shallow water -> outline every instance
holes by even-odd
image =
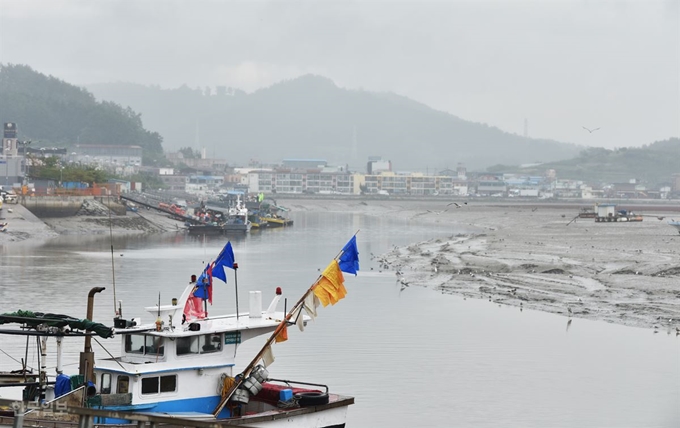
[[[320,308],[320,315],[303,333],[291,328],[287,342],[273,346],[277,361],[269,368],[273,377],[327,383],[333,391],[356,396],[356,404],[350,408],[348,427],[478,426],[487,427],[680,427],[680,336],[574,318],[568,331],[566,317],[505,307],[485,301],[444,295],[435,290],[410,287],[400,291],[393,272],[381,272],[369,255],[387,252],[390,247],[465,231],[348,214],[318,213],[294,213],[295,227],[254,233],[232,241],[237,262],[240,311],[248,311],[248,290],[262,290],[264,306],[279,285],[291,304],[298,299],[356,230],[361,229],[358,238],[362,270],[358,276],[346,275],[347,297],[333,307]],[[22,309],[55,312],[84,317],[87,291],[93,286],[106,286],[106,291],[96,296],[96,320],[110,324],[113,311],[111,243],[104,237],[63,237],[41,246],[4,246],[0,260],[0,312]],[[199,274],[206,262],[218,254],[226,239],[171,235],[115,238],[113,259],[117,300],[122,300],[125,317],[140,316],[147,322],[154,318],[140,307],[155,305],[160,291],[163,303],[179,295],[192,273]],[[227,285],[216,280],[214,314],[234,311],[234,276],[230,271]],[[75,372],[82,341],[76,339],[66,342],[66,371]],[[2,337],[0,349],[19,359],[23,357],[24,339]],[[240,346],[239,363],[242,368],[262,344],[262,340]],[[1,368],[16,369],[19,365],[0,354]],[[119,349],[118,341],[104,344],[114,354]],[[36,364],[36,356],[29,352],[28,364]]]

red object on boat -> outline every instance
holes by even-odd
[[[292,389],[293,395],[305,392],[314,392],[318,393],[323,392],[315,389],[297,388],[292,387],[285,385],[280,385],[266,382],[262,384],[262,390],[258,394],[253,397],[253,399],[270,404],[274,406],[278,405],[281,390],[288,389]]]
[[[277,287],[276,290],[276,295],[280,295],[282,294],[282,290],[281,287]]]

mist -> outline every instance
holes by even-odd
[[[429,2],[353,1],[311,2],[201,2],[25,1],[3,0],[0,4],[0,63],[27,64],[39,71],[78,85],[113,82],[129,82],[172,88],[185,84],[191,87],[235,87],[249,92],[309,73],[328,77],[340,87],[397,93],[470,121],[488,124],[515,134],[533,137],[610,148],[641,145],[680,135],[680,10],[676,1],[614,2],[588,1]],[[602,128],[593,134],[582,128]]]

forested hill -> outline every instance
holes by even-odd
[[[51,76],[46,76],[24,65],[0,65],[0,122],[16,122],[21,139],[39,141],[38,146],[48,146],[69,147],[75,144],[101,144],[140,145],[144,150],[144,157],[147,164],[153,159],[159,159],[162,154],[162,139],[159,133],[147,131],[142,124],[141,115],[129,108],[124,108],[111,101],[98,102],[92,94],[85,89],[70,84]]]
[[[279,162],[285,158],[321,158],[337,165],[347,164],[363,171],[368,157],[377,155],[392,161],[395,170],[418,170],[431,172],[463,162],[469,168],[480,168],[499,163],[519,164],[567,159],[577,155],[581,147],[553,141],[528,139],[482,124],[469,122],[449,114],[434,110],[410,99],[392,94],[342,89],[324,77],[307,75],[262,89],[250,94],[230,88],[214,88],[192,89],[185,86],[174,90],[125,83],[99,84],[87,87],[100,99],[113,101],[142,112],[146,125],[163,135],[166,149],[178,149],[182,147],[206,148],[209,156],[225,158],[231,163],[246,163],[250,158],[266,162]]]
[[[548,169],[556,169],[558,178],[563,179],[583,180],[592,184],[620,183],[627,182],[632,179],[637,179],[649,186],[670,185],[672,174],[680,173],[680,139],[676,138],[671,139],[656,142],[637,148],[622,148],[610,150],[602,148],[589,148],[583,151],[575,158],[563,161],[543,164],[526,168],[512,167],[501,165],[492,166],[489,170],[499,172],[517,172],[535,175],[541,175]]]

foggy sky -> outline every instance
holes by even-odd
[[[0,63],[26,64],[38,71],[78,85],[121,81],[175,87],[185,84],[194,87],[225,85],[250,91],[307,73],[329,76],[338,86],[375,91],[392,91],[468,120],[485,123],[522,135],[526,117],[530,136],[609,148],[640,145],[680,135],[680,9],[676,0],[641,1],[442,1],[438,2],[404,1],[227,2],[219,1],[46,1],[0,0]],[[591,135],[581,128],[603,128]]]

